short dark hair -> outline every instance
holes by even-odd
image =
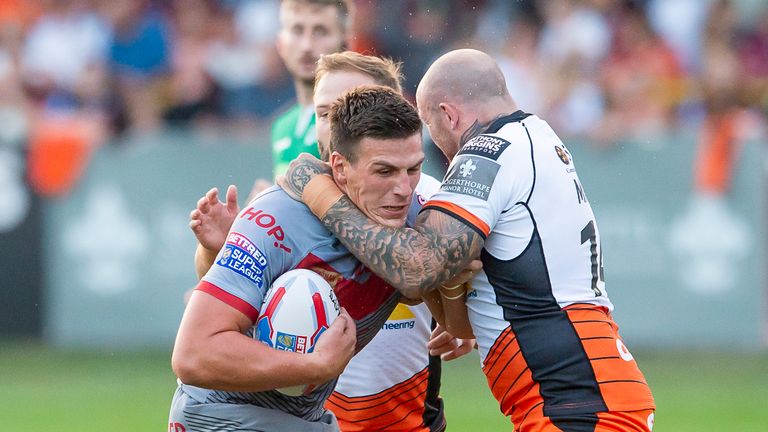
[[[361,86],[345,94],[330,106],[329,110],[330,132],[330,150],[338,152],[352,163],[356,161],[356,147],[363,138],[393,139],[407,138],[421,132],[422,125],[415,107],[393,89],[382,86]]]

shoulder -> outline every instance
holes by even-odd
[[[274,126],[282,126],[288,123],[295,122],[299,115],[301,111],[302,106],[297,103],[292,106],[282,114],[277,117],[274,122]]]
[[[415,194],[427,199],[439,190],[441,183],[439,180],[425,173],[422,173],[419,181],[415,189]]]
[[[522,111],[518,111],[512,114],[501,117],[494,121],[485,132],[469,140],[459,151],[457,155],[471,155],[480,156],[494,161],[498,161],[502,154],[506,154],[527,148],[530,141],[530,137],[527,128],[527,123],[539,120],[536,116]]]
[[[277,118],[275,120],[272,125],[272,129],[271,129],[273,137],[280,135],[284,135],[288,131],[293,129],[293,125],[297,122],[301,108],[300,104],[296,104],[284,113]]]
[[[314,222],[320,223],[307,207],[302,203],[293,199],[278,186],[274,185],[266,190],[251,201],[241,213],[241,218],[250,215],[255,220],[260,214],[268,214],[275,218],[279,218],[287,225],[300,225],[311,224]]]
[[[285,250],[308,250],[313,248],[318,242],[331,241],[332,237],[322,224],[303,203],[293,200],[279,186],[273,186],[258,196],[241,211],[237,218],[236,223],[241,226],[245,226],[251,232],[256,234],[268,243],[272,243],[274,247]]]

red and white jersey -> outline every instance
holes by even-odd
[[[341,430],[345,432],[377,430],[404,431],[440,431],[445,429],[445,420],[441,401],[438,397],[440,378],[440,358],[430,358],[426,345],[431,333],[432,316],[425,304],[410,306],[398,304],[378,333],[368,345],[354,356],[339,379],[335,390],[324,406],[336,414]],[[441,182],[423,173],[415,191],[408,218],[407,225],[412,225],[419,211],[428,198],[438,190]]]
[[[464,222],[485,239],[482,254],[483,270],[472,281],[473,291],[467,298],[468,311],[488,380],[505,413],[512,415],[516,427],[524,420],[526,400],[536,401],[546,415],[591,413],[620,408],[646,409],[650,395],[644,380],[629,372],[632,380],[641,381],[643,397],[626,403],[615,403],[593,364],[592,349],[587,346],[594,332],[583,332],[566,309],[570,307],[600,311],[608,318],[613,307],[608,297],[603,280],[600,238],[595,218],[575,169],[572,156],[548,124],[536,116],[518,111],[493,122],[487,131],[467,142],[452,161],[440,190],[425,204],[424,209],[438,210]],[[595,337],[610,340],[611,358],[620,359],[618,335],[609,332],[610,326],[605,325],[606,333]]]
[[[445,429],[445,420],[442,411],[442,402],[437,398],[439,386],[439,359],[430,359],[426,347],[431,331],[431,315],[426,305],[409,306],[399,304],[374,339],[352,359],[341,376],[335,390],[326,403],[326,407],[336,414],[341,430],[345,432],[376,430],[409,431],[436,431]]]

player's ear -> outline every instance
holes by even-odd
[[[332,174],[337,183],[342,186],[346,185],[347,181],[348,169],[349,164],[347,160],[344,156],[339,153],[334,151],[330,156],[329,162],[331,166]]]
[[[443,102],[438,105],[439,110],[441,115],[445,120],[452,130],[458,126],[459,122],[459,111],[455,105],[449,103]]]

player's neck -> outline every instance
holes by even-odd
[[[304,107],[312,105],[313,101],[312,99],[313,95],[313,83],[304,80],[296,79],[294,82],[297,101],[300,105]]]
[[[514,102],[508,101],[500,98],[490,103],[484,104],[481,109],[476,110],[478,114],[477,118],[478,122],[486,127],[499,118],[516,112],[518,108]]]

